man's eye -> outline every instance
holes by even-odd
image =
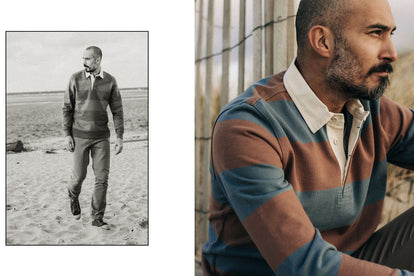
[[[381,35],[382,34],[382,30],[375,30],[369,33],[372,33],[370,34]]]

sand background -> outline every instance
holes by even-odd
[[[7,96],[7,142],[22,140],[27,151],[20,153],[8,153],[6,157],[6,245],[148,245],[148,176],[147,172],[148,152],[148,141],[147,100],[146,91],[130,90],[122,92],[124,108],[125,126],[124,148],[122,154],[114,155],[114,136],[111,137],[111,164],[107,197],[107,206],[104,219],[112,228],[108,231],[91,226],[90,205],[94,182],[94,176],[90,165],[79,198],[82,210],[81,220],[75,220],[70,212],[67,188],[71,170],[72,154],[64,149],[61,125],[63,93],[45,93]],[[114,134],[112,119],[109,124]]]

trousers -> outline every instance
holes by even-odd
[[[353,257],[388,266],[388,267],[402,269],[414,272],[414,207],[413,207],[403,213],[373,234],[361,247],[352,254]]]
[[[109,138],[99,139],[87,139],[74,137],[75,148],[73,154],[73,163],[71,176],[68,189],[69,197],[74,198],[78,198],[81,192],[82,184],[87,174],[87,168],[89,164],[89,155],[92,159],[92,167],[95,178],[94,190],[93,191],[91,203],[91,215],[93,219],[101,219],[103,218],[106,206],[106,198],[110,164],[110,147]]]

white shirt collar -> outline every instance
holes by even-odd
[[[94,77],[98,76],[102,78],[103,80],[104,77],[102,67],[98,75],[97,75]],[[92,74],[90,73],[85,70],[85,77],[87,78]]]
[[[285,74],[283,79],[284,85],[286,89],[302,116],[308,126],[313,133],[315,133],[325,125],[327,124],[334,114],[335,113],[330,112],[326,106],[315,94],[309,86],[295,65],[296,57],[292,62]],[[365,111],[360,101],[356,99],[353,99],[346,104],[346,107],[353,116],[363,121],[364,121],[369,114],[369,111]]]

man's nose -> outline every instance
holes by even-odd
[[[395,47],[394,44],[390,38],[385,42],[384,41],[384,46],[380,56],[379,58],[382,60],[384,60],[390,62],[390,63],[395,61],[397,59],[398,55]]]

